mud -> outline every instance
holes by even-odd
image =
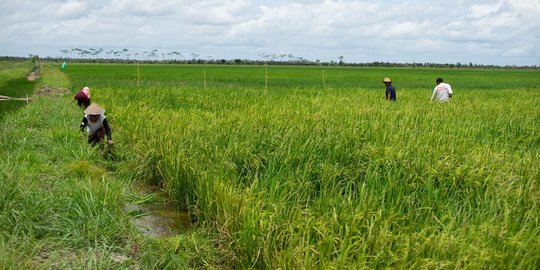
[[[135,205],[134,204],[125,206],[125,211],[129,213],[133,216],[132,221],[133,225],[144,235],[150,237],[166,237],[179,234],[185,231],[191,227],[192,223],[187,211],[180,211],[175,203],[167,198],[158,191],[155,190],[156,200],[152,202]],[[148,195],[148,188],[143,193]]]
[[[47,86],[42,86],[36,93],[36,95],[43,96],[61,96],[65,94],[69,93],[69,89],[65,88],[54,88]]]

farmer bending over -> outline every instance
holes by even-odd
[[[102,141],[106,135],[108,144],[113,144],[111,136],[111,130],[104,114],[105,110],[95,103],[93,103],[84,111],[85,114],[80,125],[81,132],[84,132],[84,128],[86,127],[88,134],[88,143],[94,145]]]
[[[74,100],[77,100],[77,102],[80,107],[87,108],[90,104],[90,90],[88,87],[84,87],[82,90],[78,91],[74,97]]]

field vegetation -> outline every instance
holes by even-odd
[[[86,266],[108,268],[121,266],[146,268],[331,269],[392,268],[401,269],[536,269],[540,263],[540,173],[540,110],[538,70],[478,70],[268,66],[268,76],[263,66],[72,64],[62,73],[57,66],[47,65],[37,87],[44,84],[70,88],[72,93],[86,85],[92,89],[92,99],[104,107],[113,130],[116,158],[104,160],[100,149],[87,146],[76,130],[82,114],[67,95],[60,98],[42,96],[23,108],[5,115],[1,121],[0,193],[6,194],[0,203],[0,264],[16,267]],[[148,239],[137,234],[123,208],[128,203],[140,203],[148,199],[132,189],[143,182],[161,188],[197,221],[194,227],[175,237]],[[428,102],[436,77],[442,77],[454,87],[455,96],[448,105]],[[397,103],[385,103],[382,77],[391,77],[397,90]]]
[[[36,82],[27,80],[26,76],[35,65],[30,62],[20,62],[0,61],[0,95],[4,96],[21,98],[26,97],[27,94],[32,94],[34,90]],[[17,101],[13,102],[9,101],[10,102],[0,102],[0,120],[4,117],[4,113],[19,108],[25,104]]]

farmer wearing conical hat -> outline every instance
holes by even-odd
[[[396,92],[394,87],[392,86],[390,78],[387,77],[383,79],[383,82],[386,86],[386,91],[385,93],[387,102],[388,101],[395,102],[396,100]]]
[[[91,103],[90,96],[90,90],[88,87],[84,87],[82,90],[78,91],[74,97],[74,100],[77,100],[78,105],[86,109],[90,104]]]
[[[84,110],[85,114],[80,125],[81,132],[84,132],[84,128],[86,127],[88,134],[88,143],[94,145],[102,141],[106,135],[108,144],[113,144],[111,136],[111,130],[104,114],[105,110],[96,103],[92,103],[89,107]]]

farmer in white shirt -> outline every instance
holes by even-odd
[[[80,129],[83,133],[86,127],[88,134],[88,143],[94,145],[101,142],[106,135],[108,144],[113,144],[111,136],[111,130],[109,126],[108,122],[104,114],[105,110],[96,103],[93,103],[84,111],[85,113],[80,125]]]
[[[436,97],[438,101],[443,102],[449,101],[453,94],[453,93],[452,89],[450,85],[446,83],[444,83],[442,78],[438,78],[436,81],[437,84],[433,90],[433,93],[431,97],[431,101],[433,101]]]

